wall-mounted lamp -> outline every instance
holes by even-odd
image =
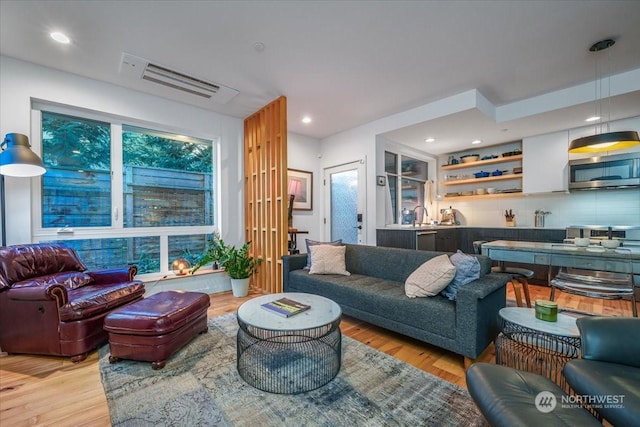
[[[603,100],[602,96],[598,96],[598,85],[602,86],[602,81],[598,82],[598,61],[596,56],[596,76],[595,80],[596,94],[596,115],[600,121],[600,133],[597,133],[598,127],[596,125],[596,134],[576,139],[571,141],[568,152],[573,153],[589,153],[618,150],[640,144],[640,139],[636,131],[609,132],[610,108],[608,112],[609,118],[607,121],[607,132],[602,133],[601,111],[602,109],[601,105]],[[590,52],[599,52],[608,48],[614,45],[615,41],[611,39],[606,39],[593,44],[589,49]],[[608,95],[610,101],[610,92]]]
[[[0,182],[0,206],[2,217],[2,246],[6,246],[5,190],[4,176],[25,177],[32,177],[44,174],[46,170],[40,157],[31,150],[28,138],[26,135],[15,133],[8,133],[0,145]]]

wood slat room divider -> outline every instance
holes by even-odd
[[[252,256],[264,258],[258,273],[252,277],[250,287],[269,293],[282,292],[282,256],[288,253],[287,202],[286,188],[287,174],[287,120],[286,97],[280,97],[244,120],[245,228],[246,241],[251,241]]]

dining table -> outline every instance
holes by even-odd
[[[573,244],[499,240],[485,243],[481,246],[482,254],[488,256],[493,260],[500,263],[509,262],[522,263],[602,271],[640,275],[640,247],[621,247],[614,249],[607,249],[598,245],[594,245],[586,247],[579,247]]]

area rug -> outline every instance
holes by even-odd
[[[327,384],[315,390],[295,395],[272,394],[258,390],[246,383],[239,375],[236,368],[236,343],[237,321],[234,313],[209,319],[209,332],[199,336],[168,360],[164,369],[153,371],[150,363],[124,360],[114,364],[109,364],[107,344],[99,349],[99,368],[108,403],[112,426],[123,426],[373,426],[482,426],[486,424],[466,390],[344,336],[342,366],[336,378]]]

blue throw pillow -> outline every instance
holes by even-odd
[[[308,239],[305,239],[307,251],[307,265],[303,268],[306,270],[310,270],[311,268],[312,263],[311,258],[311,251],[310,247],[316,245],[327,245],[340,246],[342,245],[342,241],[341,239],[334,241],[328,242],[324,242],[316,241]]]
[[[473,256],[465,254],[459,250],[449,258],[451,262],[456,268],[455,276],[449,285],[442,291],[442,295],[446,297],[450,300],[456,300],[458,288],[480,277],[480,264],[477,258]]]

